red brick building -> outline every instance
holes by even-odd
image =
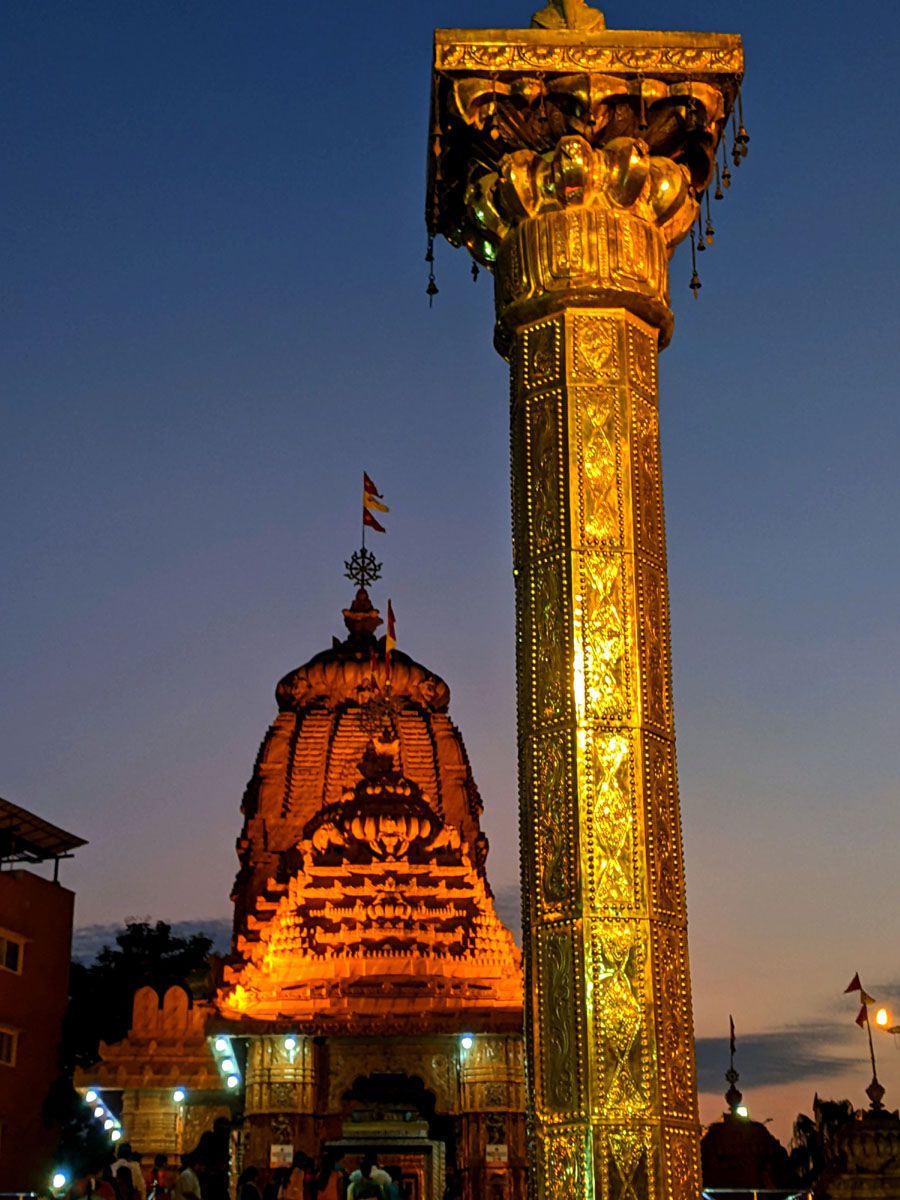
[[[73,917],[74,893],[58,884],[59,861],[85,842],[6,801],[0,799],[0,1193],[45,1189],[54,1165],[51,1160],[57,1132],[44,1126],[42,1106],[50,1085],[57,1074],[57,1053],[67,998]],[[27,867],[52,862],[53,878],[47,878]]]

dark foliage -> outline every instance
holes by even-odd
[[[73,963],[70,977],[69,1004],[64,1025],[61,1062],[63,1071],[71,1072],[75,1066],[89,1066],[98,1059],[99,1041],[116,1042],[126,1035],[130,1026],[134,992],[141,986],[152,986],[162,993],[172,985],[185,984],[199,993],[210,985],[208,957],[213,943],[203,933],[184,937],[174,936],[168,923],[130,922],[115,938],[115,947],[105,946],[90,966]]]

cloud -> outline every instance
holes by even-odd
[[[72,958],[86,965],[90,964],[105,945],[114,946],[116,936],[123,928],[125,921],[120,923],[87,925],[74,930],[73,937]],[[186,937],[200,932],[212,939],[214,952],[224,954],[229,952],[232,927],[232,918],[212,918],[169,922],[173,934],[180,937]],[[154,920],[147,917],[125,919]]]
[[[859,1062],[859,1056],[840,1053],[840,1049],[846,1038],[847,1031],[845,1023],[829,1022],[813,1022],[764,1033],[742,1035],[737,1042],[736,1065],[744,1082],[755,1087],[781,1084],[811,1078],[830,1077]],[[729,1039],[725,1037],[705,1037],[696,1039],[698,1089],[702,1092],[723,1092],[727,1085],[723,1077],[729,1063]]]

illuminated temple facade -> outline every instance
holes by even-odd
[[[362,588],[344,614],[347,636],[283,678],[276,691],[279,712],[267,733],[243,800],[232,948],[215,995],[204,1000],[175,987],[161,997],[146,987],[135,996],[133,1027],[125,1041],[101,1047],[102,1062],[79,1083],[121,1093],[123,1133],[148,1163],[154,1153],[189,1150],[218,1116],[243,1117],[232,1148],[239,1165],[269,1168],[292,1147],[316,1155],[329,1145],[339,1147],[352,1167],[367,1147],[377,1150],[382,1164],[399,1166],[416,1200],[442,1197],[446,1166],[459,1169],[465,1196],[511,1200],[525,1195],[525,1155],[521,961],[511,934],[498,918],[486,873],[487,841],[480,828],[481,801],[460,734],[448,715],[449,688],[441,678],[396,649],[387,655],[379,614]]]

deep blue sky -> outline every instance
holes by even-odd
[[[494,0],[332,5],[7,0],[0,13],[3,144],[2,707],[0,794],[91,839],[68,870],[82,925],[144,914],[175,919],[226,915],[241,792],[273,708],[276,679],[330,642],[350,593],[341,564],[358,542],[359,472],[369,470],[392,505],[378,604],[394,598],[400,646],[446,676],[484,798],[496,885],[515,881],[514,710],[505,366],[492,350],[490,281],[472,285],[465,256],[440,245],[436,306],[424,303],[424,169],[431,28],[525,25],[535,0]],[[833,1018],[848,1023],[848,1054],[864,1053],[839,992],[854,971],[900,1001],[898,951],[898,537],[898,142],[890,97],[900,43],[893,9],[841,3],[634,2],[605,7],[609,26],[742,31],[749,55],[745,102],[752,152],[716,213],[717,245],[702,258],[702,301],[692,303],[684,247],[672,271],[678,330],[661,368],[677,715],[698,1032],[720,1034],[732,1010],[740,1028],[782,1038],[776,1059],[803,1045],[808,1071],[788,1097],[762,1055],[745,1063],[747,1094],[771,1112],[853,1086],[862,1103],[863,1066],[849,1080],[827,1072]],[[900,1058],[884,1055],[893,1101],[900,1101]]]

